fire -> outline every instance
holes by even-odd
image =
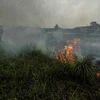
[[[65,45],[63,49],[59,49],[56,53],[55,56],[56,54],[56,59],[60,60],[62,62],[66,62],[67,60],[73,62],[74,62],[74,54],[76,47],[77,42],[81,40],[77,38],[76,39],[70,40],[67,41],[67,45],[68,44],[66,47]]]
[[[100,76],[100,71],[99,71],[96,73],[99,78]]]

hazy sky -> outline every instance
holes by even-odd
[[[92,21],[98,21],[96,22],[100,23],[100,0],[0,0],[0,23],[4,26],[15,26],[19,25],[30,26],[37,26],[37,25],[41,27],[54,27],[55,24],[57,24],[61,27],[65,28],[78,26],[81,25],[90,25],[88,24]]]

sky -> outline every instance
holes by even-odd
[[[60,27],[65,28],[72,28],[78,26],[90,25],[88,24],[92,21],[98,21],[96,22],[100,23],[100,0],[0,0],[0,24],[5,27],[8,26],[6,27],[10,26],[9,27],[22,25],[23,26],[30,26],[47,27],[54,27],[57,23]]]

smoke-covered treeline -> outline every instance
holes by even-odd
[[[4,46],[5,48],[6,46],[6,49],[10,51],[11,49],[15,52],[17,52],[19,49],[20,48],[26,45],[30,46],[31,50],[34,46],[40,49],[44,52],[52,51],[50,52],[54,53],[57,49],[63,48],[66,44],[67,46],[67,40],[70,40],[74,38],[80,38],[80,43],[77,44],[79,49],[79,54],[85,55],[100,56],[99,52],[100,48],[100,44],[99,46],[100,41],[99,38],[100,38],[100,34],[98,33],[88,33],[90,34],[82,33],[64,33],[58,30],[57,30],[50,32],[45,32],[42,28],[30,27],[21,26],[17,27],[7,28],[4,29],[4,33],[2,39]]]

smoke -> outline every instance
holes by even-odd
[[[100,7],[100,0],[0,0],[0,23],[4,28],[4,33],[2,39],[3,41],[8,42],[11,46],[9,47],[13,47],[17,48],[21,47],[25,45],[30,45],[34,46],[37,45],[37,47],[41,48],[43,51],[50,50],[54,51],[55,49],[55,44],[58,48],[59,47],[63,45],[66,45],[66,40],[71,38],[77,38],[78,36],[74,34],[66,33],[71,35],[66,36],[60,32],[58,31],[48,34],[43,33],[42,29],[38,27],[52,27],[56,24],[63,28],[67,28],[70,27],[70,28],[78,26],[82,26],[88,24],[92,21],[98,21],[96,22],[100,23],[100,15],[99,11]],[[86,54],[93,53],[99,54],[99,52],[98,52],[100,48],[99,43],[99,36],[96,36],[96,34],[92,36],[85,36],[83,39],[81,35],[80,36],[82,40],[83,42],[82,47]],[[97,48],[96,50],[94,49]],[[95,40],[94,38],[95,36]]]
[[[91,22],[91,21],[95,21],[95,20],[99,22],[100,24],[100,15],[99,11],[100,7],[100,0],[0,0],[0,23],[4,26],[9,26],[9,27],[21,25],[24,26],[33,26],[48,27],[52,27],[56,24],[60,24],[58,25],[64,28],[69,27],[81,26],[79,25],[85,25]]]
[[[41,28],[31,27],[24,27],[20,26],[18,27],[6,28],[4,29],[4,33],[2,37],[2,44],[5,49],[7,52],[11,52],[12,54],[16,53],[15,54],[19,53],[21,49],[33,50],[35,46],[37,49],[41,49],[41,51],[46,52],[46,44],[45,46],[46,40],[46,35],[43,33]]]

